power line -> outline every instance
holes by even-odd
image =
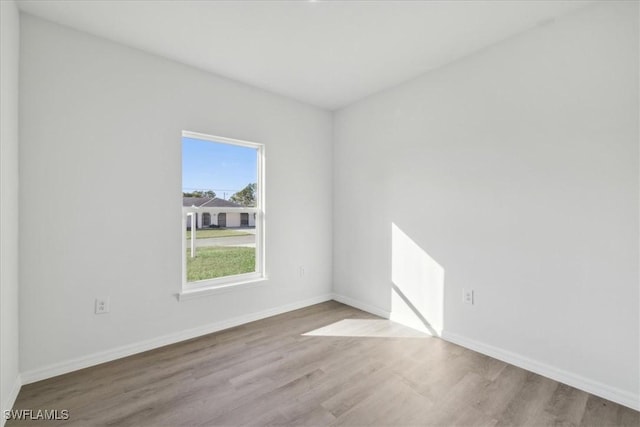
[[[199,191],[210,191],[219,192],[217,191],[224,192],[224,191],[231,192],[236,192],[241,190],[233,189],[226,189],[206,188],[201,188],[187,187],[183,187],[182,190]]]

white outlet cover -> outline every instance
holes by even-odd
[[[463,289],[463,302],[466,304],[474,305],[474,291],[472,290]]]
[[[95,314],[104,314],[109,313],[110,308],[109,299],[108,297],[103,297],[101,298],[96,298],[95,303]]]

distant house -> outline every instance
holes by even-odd
[[[218,198],[202,197],[183,197],[183,212],[194,212],[197,228],[224,227],[255,227],[255,214],[252,208],[247,208],[234,202]],[[191,228],[191,216],[187,216],[187,228]]]

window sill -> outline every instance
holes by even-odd
[[[222,285],[213,285],[213,286],[197,288],[188,290],[183,290],[177,294],[178,301],[188,300],[208,296],[237,291],[255,287],[265,284],[268,281],[267,277],[259,277],[242,281],[234,282]]]

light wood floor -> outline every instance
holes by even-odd
[[[14,409],[69,409],[69,421],[31,421],[33,425],[58,425],[81,426],[100,425],[133,426],[224,425],[373,425],[502,426],[539,425],[640,426],[640,414],[635,411],[436,338],[426,337],[336,302],[328,302],[25,386],[18,396]],[[9,421],[6,426],[21,425],[25,422]]]

